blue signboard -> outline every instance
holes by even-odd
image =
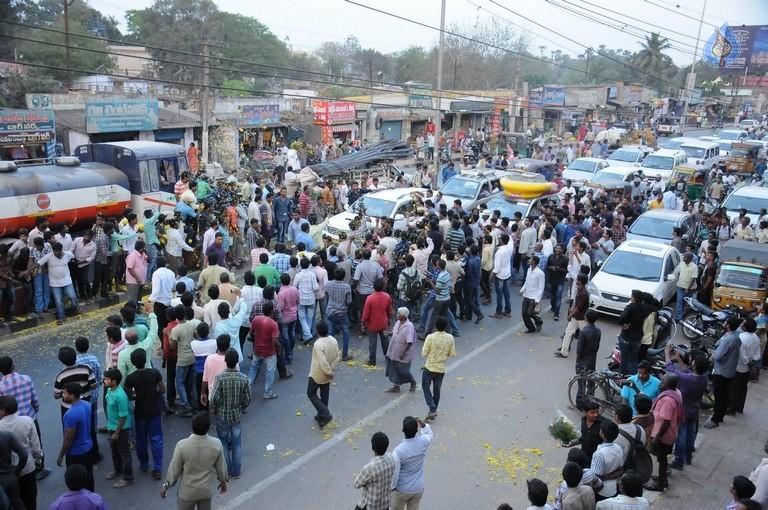
[[[542,94],[542,106],[564,106],[565,102],[565,88],[559,87],[545,87]]]
[[[542,87],[537,89],[533,89],[529,91],[529,99],[528,97],[529,108],[541,106],[542,103],[543,91]]]
[[[16,110],[9,109],[5,110],[0,110],[0,134],[16,134],[22,132],[29,132],[54,131],[54,112],[45,110]]]
[[[153,131],[157,129],[159,124],[159,107],[157,99],[98,99],[86,101],[86,133],[97,133],[122,132],[129,131]]]
[[[243,105],[240,109],[238,117],[238,127],[260,127],[271,124],[279,123],[280,111],[279,104],[265,104],[261,105]]]
[[[717,28],[704,45],[703,50],[703,58],[709,65],[723,69],[734,67],[744,68],[745,55],[748,51],[748,46],[744,47],[742,43],[747,42],[751,35],[747,30],[744,37],[738,36],[731,28],[728,23],[724,23],[718,30]]]

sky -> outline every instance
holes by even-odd
[[[707,2],[698,53],[700,57],[703,43],[723,21],[733,25],[768,25],[768,0],[578,0],[446,0],[446,27],[454,23],[470,26],[493,17],[529,33],[531,40],[529,51],[537,55],[550,56],[552,51],[558,50],[575,57],[587,47],[597,48],[601,44],[613,49],[640,50],[641,33],[656,31],[669,38],[673,48],[667,52],[678,66],[689,65],[693,59],[702,7]],[[313,52],[324,41],[343,42],[348,35],[355,35],[363,48],[371,48],[387,53],[403,50],[412,45],[431,46],[437,42],[440,31],[409,23],[355,4],[362,4],[438,28],[440,23],[440,0],[356,0],[352,3],[342,0],[290,0],[285,4],[264,0],[214,0],[221,10],[255,17],[280,38],[286,40],[295,51]],[[91,6],[124,22],[125,6],[116,0],[87,0]],[[140,9],[151,5],[153,0],[132,0],[130,8]],[[575,13],[601,20],[588,20]]]

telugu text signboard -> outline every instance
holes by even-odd
[[[565,106],[565,99],[566,89],[561,87],[545,87],[542,92],[541,101],[542,106]]]
[[[352,122],[356,121],[356,103],[347,101],[331,101],[328,106],[328,121],[329,125]]]
[[[40,131],[55,131],[54,116],[54,112],[45,110],[0,110],[0,134],[16,134],[21,132]]]
[[[243,105],[240,109],[238,115],[238,127],[250,128],[257,127],[261,127],[279,122],[280,112],[279,104],[258,104],[256,105]]]
[[[432,87],[428,84],[410,84],[409,108],[433,109],[432,92]]]
[[[97,99],[86,101],[86,133],[97,133],[122,132],[133,131],[153,131],[159,128],[159,105],[157,99]]]
[[[328,101],[313,101],[312,105],[313,111],[313,124],[317,125],[326,126],[328,125]]]
[[[35,131],[31,132],[5,133],[0,134],[0,144],[38,144],[52,141],[54,138],[52,131]]]

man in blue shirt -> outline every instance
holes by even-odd
[[[424,492],[424,461],[428,448],[433,437],[433,433],[429,425],[419,418],[408,416],[403,419],[404,440],[394,449],[393,453],[395,457],[395,471],[393,478],[395,487],[392,493],[391,509],[413,508],[417,508]]]
[[[307,251],[313,251],[317,246],[309,233],[310,227],[309,223],[301,223],[301,231],[295,237],[295,241],[296,245],[303,243]]]
[[[286,188],[281,188],[278,196],[274,198],[273,206],[273,210],[277,227],[277,242],[282,243],[285,241],[285,237],[291,217],[292,204],[292,200],[286,196]]]
[[[74,464],[79,464],[86,468],[87,478],[85,488],[93,492],[95,488],[93,474],[93,457],[91,452],[93,445],[90,432],[92,415],[90,403],[80,399],[83,390],[79,382],[70,382],[64,385],[61,398],[65,403],[70,405],[63,418],[64,439],[57,460],[57,465],[62,466],[66,457],[67,468]]]
[[[444,184],[453,177],[457,175],[457,173],[455,170],[453,160],[447,166],[443,168],[441,175],[442,180],[442,184]]]
[[[622,401],[630,406],[633,410],[633,415],[637,414],[634,405],[635,396],[639,393],[643,393],[652,400],[656,398],[660,391],[661,380],[650,374],[651,365],[648,361],[642,360],[638,365],[638,370],[637,374],[630,377],[624,382],[621,395]]]
[[[305,218],[301,218],[298,211],[293,213],[293,219],[288,224],[286,230],[286,234],[285,239],[288,241],[294,241],[294,244],[297,244],[296,236],[301,232],[302,225],[307,224],[308,226],[309,222]]]

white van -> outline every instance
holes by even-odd
[[[699,140],[701,141],[688,142],[680,146],[678,150],[682,150],[686,153],[687,159],[687,163],[695,167],[698,173],[705,173],[718,167],[721,160],[719,142]]]

